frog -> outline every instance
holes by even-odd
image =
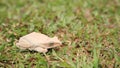
[[[62,45],[62,42],[58,39],[59,38],[55,36],[53,37],[52,38],[47,36],[47,35],[41,33],[35,32],[33,32],[31,33],[21,37],[16,44],[16,46],[22,50],[26,50],[27,49],[36,51],[41,53],[45,53],[48,52],[48,49],[60,46]]]

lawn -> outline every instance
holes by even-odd
[[[120,0],[0,0],[0,68],[120,68]],[[56,36],[63,42],[62,46],[57,48],[51,49],[45,54],[27,50],[23,51],[16,47],[16,43],[19,38],[31,32],[39,32],[47,35],[51,37]]]

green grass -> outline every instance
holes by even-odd
[[[0,0],[0,68],[31,68],[120,68],[120,0]],[[49,50],[49,52],[44,55],[44,54],[32,51],[22,51],[15,46],[16,41],[22,36],[32,32],[34,31],[43,33],[51,37],[55,35],[59,37],[59,38],[63,43],[62,47],[57,48]]]

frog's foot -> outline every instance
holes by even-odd
[[[36,47],[34,50],[40,52],[45,53],[49,50],[39,47]]]
[[[22,50],[26,50],[27,48],[19,46],[22,44],[16,43],[16,46],[20,48]]]

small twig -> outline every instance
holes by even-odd
[[[43,53],[48,63],[47,65],[48,67],[49,68],[50,63],[49,65],[49,59],[46,54],[47,53]]]

